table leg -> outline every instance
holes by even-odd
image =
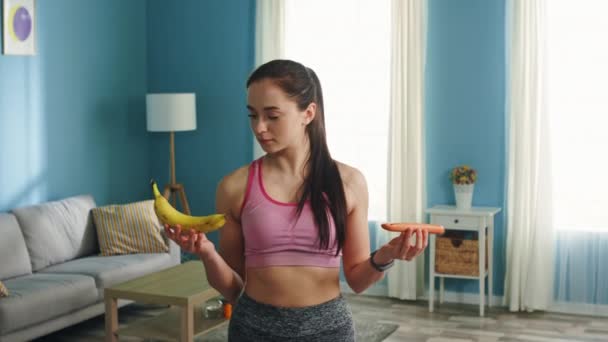
[[[194,321],[193,316],[193,305],[187,305],[182,308],[181,321],[181,342],[192,342],[193,340]]]
[[[478,238],[479,263],[478,261],[479,269],[479,294],[480,316],[484,316],[485,298],[484,289],[485,291],[485,250],[486,250],[485,246],[486,242],[485,226],[479,231]]]
[[[116,342],[117,340],[118,320],[117,299],[112,297],[108,295],[105,295],[105,342]]]
[[[431,238],[430,241],[429,269],[429,312],[433,312],[435,283],[434,281],[435,275],[435,244],[436,238],[434,234],[429,234]]]
[[[439,303],[442,304],[443,304],[444,300],[444,277],[440,277],[440,282],[439,299]]]
[[[493,250],[494,230],[493,217],[488,218],[488,275],[488,306],[491,307],[493,300]]]

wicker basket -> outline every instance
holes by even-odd
[[[435,272],[440,273],[473,276],[479,276],[479,259],[478,240],[463,239],[448,237],[436,237],[435,262]],[[487,239],[486,241],[485,267],[487,271]]]

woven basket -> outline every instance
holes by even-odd
[[[436,237],[435,262],[435,272],[440,273],[471,276],[479,276],[479,261],[478,240],[465,239],[445,237]],[[485,267],[487,271],[487,239],[486,241]]]

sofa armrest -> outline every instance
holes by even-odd
[[[181,249],[179,245],[172,240],[168,239],[169,245],[169,252],[171,256],[172,261],[175,261],[176,265],[181,263]]]

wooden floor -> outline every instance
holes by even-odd
[[[388,342],[397,342],[414,341],[437,342],[452,341],[456,342],[473,341],[522,341],[545,342],[599,341],[608,342],[608,318],[536,312],[532,313],[511,313],[503,307],[486,309],[486,317],[480,318],[478,305],[446,304],[437,304],[434,313],[428,313],[428,301],[404,301],[382,297],[348,294],[344,294],[358,322],[374,322],[398,324],[398,328],[383,341]],[[37,340],[35,342],[100,342],[104,340],[104,321],[102,315]],[[129,324],[129,320],[155,316],[167,308],[151,306],[145,310],[130,306],[125,306],[119,315],[120,322]],[[139,339],[120,338],[125,341],[143,341]],[[226,341],[223,339],[212,339],[212,341]],[[357,342],[369,342],[361,339]],[[206,337],[201,340],[210,340]]]
[[[441,342],[446,341],[535,341],[548,342],[597,341],[608,342],[608,318],[537,312],[531,313],[511,313],[505,307],[486,309],[485,317],[479,317],[479,306],[446,303],[435,306],[435,312],[428,313],[428,301],[403,301],[389,298],[346,294],[352,310],[362,316],[367,316],[375,321],[396,323],[400,327],[384,341],[386,342],[411,341]]]

